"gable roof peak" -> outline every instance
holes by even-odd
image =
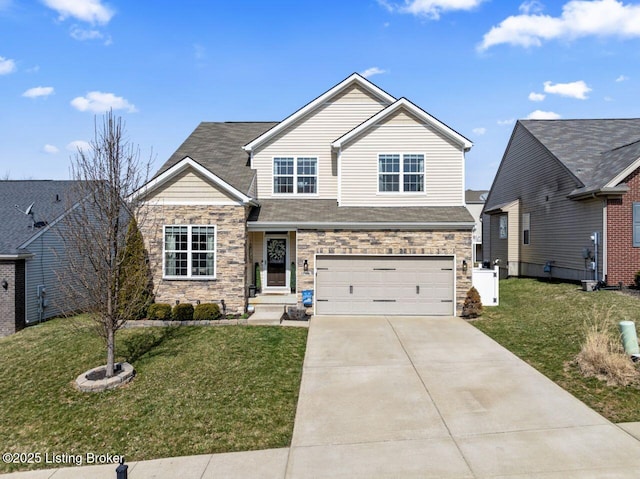
[[[333,149],[339,149],[347,142],[359,135],[364,131],[388,117],[398,110],[403,108],[409,112],[432,126],[443,134],[462,146],[467,152],[474,144],[465,137],[447,125],[431,115],[413,103],[405,97],[401,97],[391,104],[374,115],[364,122],[334,141],[331,145]]]
[[[250,152],[255,148],[285,129],[299,119],[303,117],[323,104],[330,98],[354,84],[357,84],[372,94],[385,102],[391,104],[397,99],[356,72],[352,74],[316,98],[252,141],[243,146],[244,151]]]

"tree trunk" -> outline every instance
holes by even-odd
[[[114,376],[114,369],[115,363],[114,359],[115,345],[115,333],[112,327],[110,327],[107,332],[107,354],[106,377],[109,378]]]

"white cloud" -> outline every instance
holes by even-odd
[[[43,151],[48,154],[56,154],[60,151],[59,150],[56,146],[48,144],[47,144],[43,146]]]
[[[364,77],[364,78],[368,78],[375,75],[382,74],[386,73],[386,70],[381,69],[377,67],[371,67],[361,72],[360,75]]]
[[[440,18],[441,13],[449,11],[460,10],[470,10],[475,8],[486,0],[404,0],[403,4],[394,3],[384,0],[378,0],[378,3],[391,12],[409,13],[418,16],[423,16],[435,20]]]
[[[510,119],[502,120],[498,120],[497,123],[500,126],[505,126],[512,125],[515,121],[516,120],[512,118]]]
[[[550,120],[560,119],[561,117],[560,115],[554,112],[549,111],[535,110],[526,117],[526,119]]]
[[[528,98],[530,101],[539,102],[543,101],[546,97],[547,96],[541,93],[531,92],[528,97]]]
[[[519,11],[526,15],[529,15],[533,13],[539,13],[543,11],[544,7],[542,3],[536,0],[530,0],[523,3],[519,6]]]
[[[8,59],[4,57],[0,56],[0,75],[3,75],[12,73],[17,70],[16,69],[15,61],[11,59]]]
[[[535,13],[527,13],[508,17],[484,35],[483,39],[478,48],[481,52],[499,44],[509,44],[525,47],[540,46],[543,41],[555,39],[566,39],[571,40],[582,37],[589,36],[631,38],[640,36],[640,5],[625,5],[619,0],[571,0],[563,6],[561,17],[556,17]]]
[[[87,141],[81,140],[75,140],[66,145],[66,149],[73,152],[77,153],[79,150],[85,152],[89,152],[91,149],[91,145]]]
[[[472,128],[472,132],[477,135],[483,135],[486,133],[487,129],[483,127]]]
[[[79,41],[98,40],[104,38],[103,34],[97,30],[86,30],[81,28],[77,26],[73,26],[70,30],[71,37]]]
[[[629,77],[628,77],[624,75],[620,75],[620,76],[616,78],[615,82],[623,82],[629,80]]]
[[[30,98],[45,97],[50,95],[54,93],[54,87],[42,87],[40,86],[38,87],[31,88],[25,91],[22,95],[24,97]]]
[[[580,81],[565,83],[558,83],[554,84],[549,81],[544,82],[544,91],[547,93],[584,100],[588,98],[586,94],[593,90],[584,83],[581,79]]]
[[[90,111],[96,113],[101,113],[111,110],[126,110],[131,113],[138,111],[135,106],[122,97],[115,96],[113,93],[105,93],[97,91],[87,93],[86,97],[76,97],[71,101],[71,105],[79,111]]]
[[[115,13],[110,7],[102,4],[101,0],[41,0],[45,5],[59,13],[60,20],[64,20],[70,16],[78,20],[94,24],[107,24],[111,19]]]

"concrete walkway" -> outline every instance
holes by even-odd
[[[631,435],[640,430],[631,423],[623,429],[612,424],[473,327],[458,318],[315,317],[311,323],[291,448],[272,450],[162,459],[129,464],[129,479],[170,478],[363,478],[626,478],[640,478],[640,442]],[[0,477],[27,479],[115,478],[115,465],[8,474]]]

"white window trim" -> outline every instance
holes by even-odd
[[[403,197],[410,196],[426,196],[427,187],[426,186],[426,153],[418,152],[378,152],[376,158],[377,167],[376,184],[377,195],[387,196],[400,195]],[[380,155],[400,155],[399,176],[399,181],[400,191],[380,191],[380,174],[390,174],[385,172],[384,173],[380,171]],[[424,191],[404,191],[404,161],[405,157],[410,155],[421,155],[423,159],[423,167],[424,171],[422,171]],[[408,175],[413,175],[417,173],[405,173]]]
[[[282,197],[300,196],[309,197],[319,196],[319,187],[320,179],[319,168],[320,160],[318,156],[310,155],[279,155],[277,156],[273,156],[271,162],[271,188],[273,196]],[[286,176],[284,175],[275,175],[274,169],[275,159],[278,158],[293,158],[294,163],[293,184],[293,193],[280,193],[275,191],[275,176]],[[315,159],[316,163],[316,193],[297,193],[298,181],[298,168],[297,166],[298,160],[303,158],[308,159]],[[312,176],[310,175],[299,175],[302,176]]]
[[[173,280],[188,280],[192,281],[207,280],[215,280],[217,277],[217,261],[218,257],[217,252],[218,233],[217,229],[217,225],[205,224],[186,225],[182,224],[168,224],[163,225],[162,234],[162,279]],[[214,273],[212,276],[200,276],[202,275],[193,276],[191,271],[192,265],[192,229],[195,227],[201,227],[214,228],[214,247],[213,251],[214,257],[213,269]],[[187,227],[187,233],[188,237],[187,246],[187,275],[166,275],[166,243],[165,245],[166,231],[166,227]]]

